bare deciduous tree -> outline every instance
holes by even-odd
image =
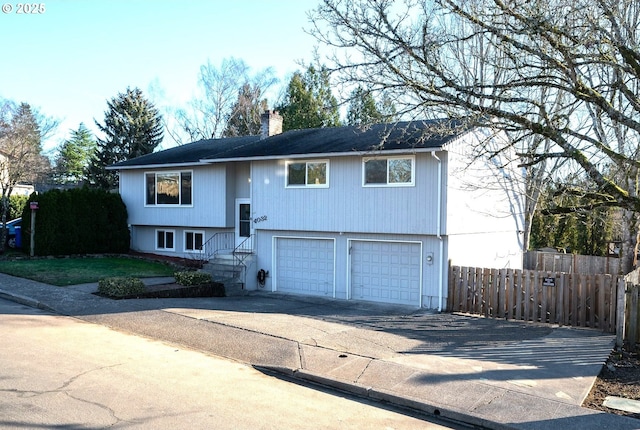
[[[46,118],[35,111],[26,103],[17,104],[6,100],[0,103],[0,187],[1,191],[0,202],[0,217],[2,225],[0,236],[0,250],[4,251],[6,243],[6,223],[9,210],[9,199],[16,185],[22,183],[32,183],[42,179],[50,170],[50,162],[42,153],[41,143],[44,137],[51,133],[57,125],[56,121]]]
[[[366,84],[368,88],[394,94],[399,113],[416,117],[445,116],[464,118],[468,121],[488,121],[509,133],[525,168],[537,168],[543,179],[558,181],[549,171],[549,161],[562,161],[563,171],[582,174],[581,188],[571,184],[559,188],[560,194],[580,196],[580,206],[556,207],[557,212],[587,210],[597,207],[618,207],[633,215],[640,210],[638,187],[640,112],[640,43],[640,4],[634,0],[406,0],[324,0],[311,15],[312,32],[321,42],[334,49],[332,68],[346,85]],[[628,241],[622,253],[629,266],[634,253]],[[631,215],[628,237],[635,237],[637,222]]]
[[[246,82],[241,88],[238,93],[237,101],[232,108],[230,115],[227,119],[225,128],[223,132],[223,137],[232,137],[256,135],[260,134],[261,122],[261,114],[268,109],[267,101],[263,96],[260,86],[253,86]]]
[[[273,75],[273,70],[269,68],[252,75],[250,73],[250,68],[242,59],[228,58],[222,61],[218,68],[209,62],[201,66],[198,83],[200,94],[192,99],[188,107],[174,110],[171,115],[177,124],[177,130],[169,128],[168,133],[176,143],[181,144],[204,139],[219,138],[225,129],[228,119],[233,116],[233,108],[236,103],[239,91],[247,84],[260,94],[264,94],[276,81]]]

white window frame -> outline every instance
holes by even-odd
[[[144,201],[144,207],[193,207],[194,193],[194,174],[193,170],[185,169],[186,170],[158,171],[150,171],[144,172]],[[179,186],[179,203],[173,204],[161,204],[157,203],[157,179],[158,175],[178,175],[181,183],[183,173],[189,173],[191,176],[191,204],[183,204],[182,191],[182,185]],[[147,175],[154,175],[154,203],[148,203],[147,198]]]
[[[415,186],[415,155],[404,155],[402,156],[388,156],[368,157],[364,157],[362,161],[362,187],[408,187]],[[411,181],[402,183],[389,183],[389,160],[398,160],[400,159],[406,159],[411,161]],[[366,162],[373,160],[385,160],[387,165],[386,176],[386,183],[366,183]]]
[[[175,251],[176,243],[176,231],[172,229],[164,229],[160,228],[155,230],[154,238],[155,244],[155,249],[158,251]],[[158,238],[158,234],[161,232],[165,233],[164,234],[165,244],[166,244],[167,233],[171,233],[173,237],[173,247],[171,248],[163,247],[159,247]]]
[[[183,244],[184,252],[189,253],[199,253],[204,252],[205,236],[205,232],[202,230],[185,230],[183,233]],[[195,243],[192,244],[194,247],[193,249],[188,249],[187,246],[188,245],[187,238],[187,234],[188,234],[191,233],[194,235],[194,241],[195,239],[195,235],[201,235],[202,239],[203,249],[201,250],[196,249],[195,247]]]
[[[321,159],[317,160],[290,160],[285,163],[285,188],[329,188],[330,174],[330,161],[327,159]],[[307,184],[308,176],[308,170],[309,164],[321,164],[324,163],[325,167],[326,184]],[[289,166],[292,164],[302,164],[305,163],[305,184],[289,184]]]

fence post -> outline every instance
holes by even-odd
[[[447,307],[446,312],[454,312],[454,304],[455,300],[454,299],[456,292],[455,284],[454,269],[451,263],[450,259],[448,263],[448,267],[449,275],[448,273],[447,298]]]
[[[636,349],[636,344],[638,340],[638,296],[640,289],[640,285],[634,285],[630,289],[631,297],[629,302],[630,306],[629,317],[629,327],[628,336],[629,350],[634,353]]]
[[[616,319],[616,347],[619,348],[623,347],[625,332],[625,321],[626,283],[624,277],[618,277],[617,294]]]

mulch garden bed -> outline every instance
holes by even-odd
[[[606,396],[612,396],[636,400],[640,401],[640,356],[637,352],[630,352],[626,347],[619,351],[614,351],[610,356],[598,377],[591,391],[585,400],[582,406],[588,408],[625,416],[640,419],[640,413],[627,412],[602,406]]]

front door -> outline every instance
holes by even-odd
[[[236,224],[235,228],[236,242],[236,247],[240,247],[239,251],[253,251],[253,246],[251,235],[253,232],[252,225],[251,208],[250,199],[236,199]]]

